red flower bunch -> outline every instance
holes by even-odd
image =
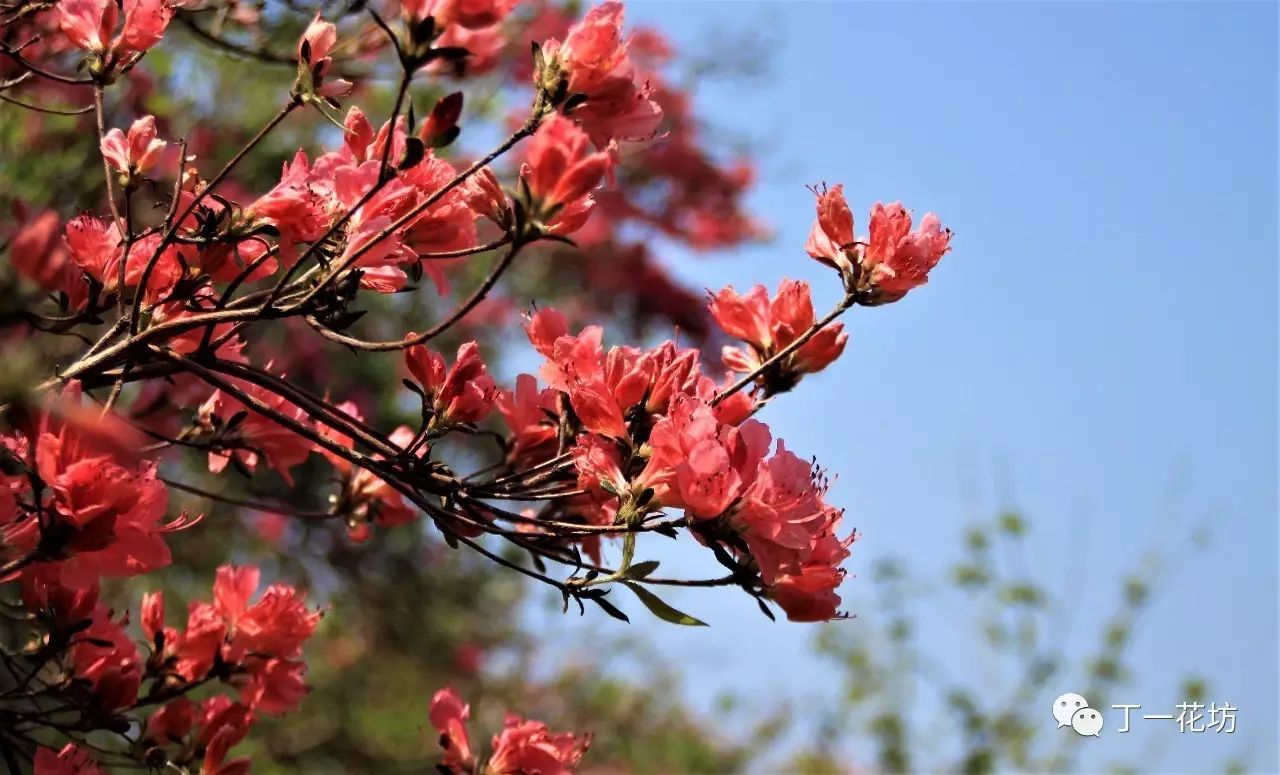
[[[117,35],[116,31],[121,7],[113,0],[59,0],[56,9],[61,30],[72,45],[93,55],[96,60],[93,68],[104,75],[114,66],[130,67],[141,55],[160,41],[174,13],[173,5],[165,0],[124,0],[123,5],[124,20]]]
[[[613,140],[647,139],[655,133],[662,119],[662,109],[652,97],[652,89],[645,83],[639,83],[622,34],[624,7],[621,2],[606,2],[592,8],[581,22],[570,29],[563,42],[551,37],[542,44],[540,54],[544,61],[539,81],[550,95],[567,95],[570,113],[583,127],[598,146],[603,147]]]
[[[306,691],[303,677],[307,666],[299,659],[303,643],[313,634],[321,614],[307,610],[300,592],[279,582],[266,588],[257,604],[248,604],[259,584],[258,568],[225,566],[218,569],[211,603],[197,603],[190,605],[185,632],[165,627],[163,593],[156,592],[143,598],[141,628],[154,650],[153,660],[162,672],[192,684],[214,676],[240,688],[240,702],[248,709],[271,713],[283,713],[295,709]]]
[[[43,649],[53,652],[70,645],[59,658],[74,683],[85,688],[81,700],[87,713],[108,715],[158,705],[146,721],[142,740],[152,759],[163,753],[165,760],[181,767],[201,758],[205,773],[247,773],[248,759],[226,760],[228,750],[243,738],[259,713],[275,714],[293,710],[307,690],[303,682],[305,666],[300,659],[303,644],[313,633],[321,614],[306,610],[300,592],[284,584],[271,584],[256,603],[249,603],[260,577],[257,568],[224,566],[218,570],[211,603],[192,603],[185,631],[165,626],[163,593],[151,593],[142,598],[140,626],[151,656],[144,658],[127,629],[128,617],[116,617],[98,599],[98,585],[72,588],[44,567],[24,574],[22,581],[23,605],[50,629]],[[35,757],[35,770],[41,773],[98,772],[97,763],[84,751],[71,744],[56,752],[43,748]],[[216,680],[238,691],[238,700],[219,693],[197,703],[184,696],[189,690]]]
[[[544,226],[546,231],[561,234],[577,231],[586,221],[594,204],[591,194],[610,167],[609,155],[601,152],[591,152],[587,135],[572,122],[558,115],[554,115],[543,122],[531,141],[526,163],[522,169],[521,184],[529,216]]]
[[[934,214],[914,222],[902,205],[876,205],[861,239],[840,186],[817,191],[817,216],[804,250],[840,273],[835,307],[819,315],[808,283],[790,280],[702,297],[681,286],[656,255],[668,240],[695,251],[737,245],[765,233],[744,205],[753,167],[708,149],[686,95],[669,76],[674,47],[653,29],[624,32],[622,3],[602,2],[578,18],[570,4],[540,3],[516,13],[514,0],[402,0],[391,17],[358,3],[338,18],[261,14],[234,0],[184,10],[162,0],[63,0],[10,15],[17,31],[0,40],[0,78],[31,112],[41,154],[62,145],[101,160],[101,186],[34,207],[17,203],[3,232],[10,297],[0,328],[17,353],[0,404],[0,591],[22,608],[0,657],[28,672],[0,697],[4,744],[41,773],[94,772],[106,766],[244,774],[250,762],[233,752],[260,717],[295,712],[307,695],[305,649],[322,620],[295,585],[263,582],[258,567],[213,561],[212,594],[171,623],[159,587],[132,606],[114,579],[157,572],[188,552],[167,536],[198,521],[169,514],[170,493],[214,501],[222,527],[247,524],[251,538],[303,556],[280,572],[332,562],[345,578],[353,560],[406,545],[378,534],[417,522],[416,543],[434,526],[444,547],[471,552],[553,588],[565,601],[628,620],[610,592],[626,588],[660,620],[703,624],[660,599],[663,584],[735,588],[795,622],[841,618],[840,588],[855,535],[829,500],[825,471],[791,451],[766,424],[769,404],[833,363],[849,345],[842,314],[898,300],[925,283],[952,242]],[[235,152],[219,146],[220,132],[168,107],[200,103],[152,93],[184,80],[202,59],[175,52],[155,74],[144,60],[177,12],[194,41],[297,67],[293,83],[275,83],[280,108]],[[434,696],[429,713],[448,772],[569,773],[580,764],[591,739],[508,714],[485,756],[468,737],[469,708],[450,688]],[[695,541],[721,570],[704,579],[656,578],[657,561],[637,557],[641,532]],[[473,147],[493,109],[455,87],[489,71],[499,100],[519,91],[532,98],[487,151]],[[493,352],[530,298],[543,302],[524,317],[524,332],[540,363],[508,383]],[[638,343],[614,342],[600,315],[633,325]],[[715,363],[703,360],[715,326],[730,341]],[[93,93],[84,111],[39,108]],[[348,95],[379,110],[375,119],[336,100]],[[48,352],[28,344],[62,336]]]
[[[814,258],[837,269],[846,279],[846,283],[866,292],[869,298],[863,303],[887,303],[900,299],[910,290],[926,283],[930,272],[950,249],[951,231],[943,229],[936,215],[927,213],[914,233],[910,215],[899,202],[887,206],[877,202],[872,211],[867,241],[855,240],[853,218],[845,199],[841,185],[817,192],[817,215],[806,244],[806,250]]]
[[[166,523],[167,490],[157,477],[155,465],[136,457],[137,433],[112,418],[100,421],[96,412],[81,403],[80,387],[72,384],[46,410],[28,419],[26,428],[0,438],[0,447],[10,472],[0,474],[5,487],[0,490],[0,579],[36,573],[70,587],[85,587],[96,583],[99,578],[137,575],[165,567],[171,560],[163,535],[190,523],[184,519]]]
[[[480,771],[497,775],[516,775],[536,773],[540,775],[568,775],[576,769],[591,743],[591,735],[580,736],[570,733],[551,733],[545,723],[523,719],[508,712],[501,731],[493,737],[490,756]],[[436,692],[430,703],[429,720],[440,734],[439,743],[444,752],[440,766],[442,770],[460,775],[477,771],[477,762],[465,727],[470,715],[470,709],[450,686]]]
[[[475,342],[468,342],[459,347],[454,365],[449,368],[441,354],[420,345],[408,348],[405,353],[405,361],[408,369],[431,402],[430,409],[434,421],[439,424],[458,423],[475,423],[483,420],[491,411],[496,393],[495,383],[488,373]]]
[[[434,19],[435,25],[441,29],[453,25],[472,30],[490,27],[501,21],[515,5],[517,0],[402,0],[402,7],[405,17],[414,21],[421,21],[429,17]]]
[[[802,281],[783,280],[776,295],[771,301],[764,286],[756,284],[747,295],[739,295],[729,286],[711,296],[710,312],[724,332],[746,344],[746,348],[724,347],[723,358],[726,367],[735,372],[753,373],[777,354],[785,350],[799,337],[815,325],[816,319],[808,284]],[[781,385],[766,386],[772,392],[790,388],[801,375],[819,372],[841,355],[848,340],[842,324],[836,323],[825,327],[782,360],[772,365],[770,377]]]
[[[340,494],[334,497],[334,513],[344,516],[348,527],[348,536],[353,541],[362,542],[368,539],[375,524],[383,528],[390,528],[412,522],[418,513],[393,486],[366,468],[353,465],[346,459],[322,448],[321,452],[340,475],[341,483]],[[415,451],[414,445],[418,440],[410,427],[401,425],[393,431],[389,439],[396,447],[411,451],[420,457],[430,448],[421,443]],[[341,446],[349,448],[353,445],[353,439],[329,428],[319,428],[320,435]],[[363,419],[354,402],[343,402],[336,409],[358,422]]]

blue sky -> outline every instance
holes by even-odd
[[[861,229],[871,202],[900,200],[919,214],[935,210],[956,233],[954,248],[927,285],[896,305],[850,313],[851,345],[837,365],[769,408],[765,420],[801,454],[813,454],[839,477],[830,495],[864,534],[848,567],[856,575],[883,557],[902,557],[919,573],[940,573],[956,558],[964,525],[1008,504],[1022,508],[1033,521],[1028,560],[1044,584],[1076,599],[1069,650],[1092,645],[1117,599],[1118,579],[1152,546],[1176,546],[1196,525],[1207,524],[1213,537],[1207,549],[1181,559],[1133,644],[1134,681],[1113,699],[1171,713],[1181,676],[1192,671],[1209,679],[1212,699],[1239,706],[1236,736],[1190,736],[1162,727],[1086,741],[1085,767],[1121,758],[1141,766],[1152,747],[1164,750],[1160,768],[1206,769],[1234,756],[1277,771],[1277,710],[1277,10],[1275,4],[1183,3],[673,3],[631,2],[630,19],[666,29],[684,50],[703,50],[714,29],[766,31],[769,79],[708,87],[699,96],[700,112],[718,127],[762,140],[761,182],[752,203],[777,232],[770,245],[713,259],[676,256],[672,269],[695,286],[774,284],[783,276],[809,279],[822,307],[839,294],[835,278],[801,250],[813,211],[806,183],[843,182]],[[730,687],[761,703],[817,701],[834,691],[826,669],[800,657],[814,633],[808,626],[769,623],[742,595],[696,592],[672,600],[713,623],[711,629],[636,627],[659,653],[686,667],[686,692],[699,708]],[[921,633],[943,661],[964,670],[968,656],[948,650],[955,622],[936,610]],[[546,622],[566,640],[590,633],[622,634],[619,623],[555,618]],[[714,572],[710,559],[693,550],[655,553],[673,570]],[[1046,716],[1055,692],[1027,712]],[[860,622],[844,623],[843,637],[858,638]],[[858,578],[844,586],[855,600]]]

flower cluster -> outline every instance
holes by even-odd
[[[402,49],[414,64],[421,62],[434,72],[446,72],[451,67],[458,74],[478,68],[472,59],[486,59],[495,49],[500,48],[504,40],[500,25],[519,0],[401,0],[400,6],[406,29]]]
[[[570,29],[562,42],[554,38],[546,40],[540,47],[541,71],[537,74],[540,86],[555,99],[567,99],[566,106],[576,121],[580,123],[597,145],[603,147],[615,140],[646,139],[654,134],[662,119],[662,109],[653,98],[650,85],[637,81],[637,74],[622,34],[624,7],[621,2],[605,2],[589,10],[581,22]]]
[[[479,771],[499,775],[519,775],[529,773],[544,775],[567,775],[576,769],[591,743],[591,735],[578,736],[572,733],[551,733],[545,723],[523,719],[511,712],[506,715],[502,730],[493,737],[488,762],[479,768],[466,728],[471,709],[450,686],[436,692],[430,703],[429,722],[439,733],[439,745],[444,750],[439,769],[457,775]]]
[[[277,714],[295,709],[305,692],[305,664],[299,660],[304,642],[313,634],[321,614],[306,609],[301,592],[279,582],[268,587],[255,604],[248,603],[260,584],[258,568],[225,566],[217,570],[212,602],[191,604],[184,632],[164,626],[165,610],[162,592],[153,593],[143,598],[141,623],[144,634],[153,648],[153,660],[162,674],[190,684],[217,676],[240,689],[240,702],[248,709]]]
[[[418,512],[387,481],[364,467],[353,465],[349,460],[321,448],[322,453],[339,475],[341,484],[339,492],[331,497],[332,513],[343,518],[348,526],[348,536],[352,541],[363,542],[370,537],[373,524],[386,529],[412,522]],[[426,444],[414,451],[415,434],[409,427],[403,425],[396,428],[388,437],[391,443],[420,457],[430,448]],[[348,449],[353,443],[351,438],[329,428],[317,428],[321,436]],[[353,402],[343,402],[336,409],[357,421],[362,421],[361,413]]]
[[[321,621],[295,586],[262,583],[256,566],[218,566],[210,599],[190,603],[181,624],[166,617],[165,590],[146,595],[131,617],[105,580],[153,573],[172,563],[168,534],[199,520],[167,516],[172,491],[254,519],[264,540],[296,542],[302,567],[346,563],[399,545],[381,533],[426,517],[450,548],[472,551],[554,588],[565,601],[627,619],[606,594],[625,588],[661,620],[702,624],[659,599],[662,584],[735,587],[795,622],[842,617],[840,590],[855,534],[830,502],[825,471],[792,451],[763,421],[770,402],[833,364],[848,347],[845,311],[893,302],[924,283],[952,244],[936,215],[914,220],[901,204],[876,204],[861,238],[840,186],[817,190],[817,215],[804,250],[839,273],[835,308],[820,316],[807,282],[714,291],[705,301],[679,284],[654,254],[666,239],[696,251],[737,245],[765,234],[743,204],[753,169],[708,149],[686,93],[672,84],[672,45],[653,29],[625,29],[623,3],[518,5],[514,0],[399,0],[390,13],[356,4],[340,17],[286,19],[284,41],[255,33],[282,21],[234,0],[192,8],[161,0],[59,0],[17,13],[26,45],[1,42],[4,90],[43,87],[62,100],[92,90],[91,117],[66,121],[84,133],[104,185],[78,201],[16,207],[2,238],[13,273],[0,278],[13,297],[0,321],[7,343],[44,331],[85,341],[78,354],[63,346],[0,390],[0,589],[21,602],[22,645],[0,656],[32,664],[26,683],[0,697],[0,715],[37,773],[92,772],[115,764],[241,774],[250,762],[232,752],[260,717],[297,711],[307,692],[303,650]],[[235,153],[219,147],[217,132],[166,113],[142,62],[175,17],[199,40],[297,69],[293,84],[279,83],[280,109]],[[509,715],[484,756],[468,736],[469,707],[449,688],[434,695],[429,713],[448,772],[567,773],[578,767],[591,739]],[[496,71],[501,94],[519,89],[532,98],[489,153],[470,146],[493,105],[453,89],[473,74]],[[655,577],[658,561],[637,558],[641,532],[696,540],[719,575],[698,580]],[[523,330],[540,364],[506,383],[491,350],[533,297]],[[252,175],[245,160],[271,151],[305,114],[341,128],[313,133]],[[374,119],[337,98],[370,96],[371,73],[400,75]],[[636,345],[606,341],[605,313],[642,335],[675,324],[681,335]],[[718,361],[703,355],[728,338]],[[96,734],[121,744],[99,749]]]
[[[570,336],[563,315],[546,308],[532,315],[525,326],[531,342],[546,359],[541,373],[552,389],[566,396],[575,424],[582,429],[572,450],[579,484],[594,504],[593,524],[633,523],[666,507],[681,508],[692,522],[706,523],[704,541],[722,541],[759,573],[763,591],[797,621],[835,618],[839,599],[834,592],[843,576],[840,566],[854,537],[837,538],[841,512],[824,503],[822,477],[779,444],[776,454],[766,460],[771,435],[764,423],[748,418],[757,403],[744,392],[721,397],[714,380],[702,373],[698,352],[667,343],[647,352],[628,347],[603,348],[601,328],[591,327]],[[549,428],[536,413],[524,411],[525,423],[511,422],[512,447],[531,445],[522,439],[545,438]],[[525,402],[547,404],[530,377],[523,378]],[[843,344],[839,330],[833,340]]]
[[[125,0],[122,6],[113,0],[61,0],[55,5],[60,26],[69,43],[93,56],[92,72],[99,77],[108,77],[112,68],[127,68],[133,65],[141,55],[160,41],[173,16],[174,6],[166,0]],[[121,8],[124,14],[123,23],[118,25]]]
[[[24,574],[21,583],[23,605],[46,630],[38,653],[43,660],[62,663],[69,680],[44,692],[48,699],[68,710],[77,707],[86,718],[120,719],[127,729],[135,712],[146,710],[140,743],[150,766],[188,766],[200,761],[204,773],[247,773],[248,759],[227,759],[229,749],[241,741],[259,714],[277,714],[295,709],[305,692],[302,645],[313,633],[321,614],[306,610],[301,593],[286,584],[271,584],[256,603],[249,602],[260,580],[257,567],[219,567],[211,601],[192,603],[184,631],[165,626],[163,593],[144,595],[138,623],[150,654],[145,658],[127,630],[128,617],[117,617],[99,599],[98,585],[70,586],[46,567]],[[88,752],[70,743],[57,752],[43,748],[35,754],[35,771],[39,773],[100,772],[98,764]],[[198,703],[185,696],[189,691],[216,680],[238,691],[236,698],[217,693]]]
[[[223,238],[215,241],[166,238],[156,231],[127,240],[115,221],[86,214],[74,218],[65,225],[63,244],[40,240],[35,224],[22,231],[14,261],[49,290],[63,292],[77,307],[94,306],[100,294],[110,298],[128,288],[154,303],[201,293],[187,280],[259,281],[278,274],[280,267],[292,266],[302,254],[320,252],[319,246],[300,247],[340,232],[345,235],[337,250],[326,245],[322,254],[336,259],[363,288],[386,294],[402,289],[408,280],[405,268],[429,273],[442,293],[448,288],[441,261],[422,257],[476,247],[475,217],[461,188],[443,189],[458,172],[429,148],[420,160],[388,182],[380,174],[384,155],[397,162],[406,150],[406,127],[403,119],[376,132],[358,108],[353,108],[346,117],[347,140],[339,149],[311,160],[301,151],[284,164],[279,184],[240,211],[201,197],[199,191],[185,192],[179,204],[194,211],[183,220],[193,238],[212,224],[225,229]],[[166,143],[155,136],[154,119],[144,116],[127,133],[113,130],[102,140],[102,152],[112,166],[127,178],[151,170]],[[48,219],[39,221],[39,229],[47,229]]]
[[[167,489],[157,476],[155,464],[137,457],[138,435],[116,418],[100,419],[98,411],[82,403],[79,384],[71,384],[45,410],[28,417],[24,427],[0,437],[0,452],[4,457],[0,499],[0,579],[35,574],[72,588],[94,585],[100,578],[131,576],[153,571],[170,564],[170,554],[163,535],[191,523],[185,517],[166,523]]]
[[[439,425],[454,423],[476,423],[485,419],[491,410],[496,392],[495,384],[479,354],[478,346],[474,341],[463,344],[458,350],[454,364],[448,368],[442,355],[422,345],[410,347],[405,353],[406,366],[430,402],[429,411],[432,419]]]
[[[223,390],[215,390],[198,408],[197,425],[209,440],[208,469],[214,473],[220,473],[230,465],[251,474],[262,461],[272,468],[288,482],[292,482],[291,470],[306,460],[314,448],[314,444],[290,429],[250,408],[246,401],[266,406],[300,424],[310,422],[305,412],[282,397],[256,385],[240,382],[235,386],[243,391],[241,399]]]
[[[532,139],[521,179],[522,197],[531,218],[549,232],[564,234],[576,231],[584,225],[595,203],[591,194],[610,167],[610,157],[604,152],[590,152],[588,135],[572,122],[558,115],[554,115],[544,122]]]
[[[912,231],[912,218],[900,202],[886,205],[877,202],[871,213],[868,239],[862,242],[854,237],[854,219],[843,194],[843,186],[837,185],[817,192],[817,216],[811,228],[806,248],[810,256],[837,269],[845,279],[846,285],[868,293],[867,303],[886,303],[899,300],[910,290],[926,283],[929,273],[950,249],[951,232],[943,228],[937,216],[930,212],[923,217],[917,230]]]
[[[730,285],[711,296],[710,310],[716,322],[725,333],[743,342],[747,347],[725,347],[723,351],[724,365],[732,371],[747,374],[756,372],[814,326],[816,319],[808,284],[802,281],[783,280],[772,301],[763,285],[756,285],[746,295],[738,295]],[[770,369],[765,389],[769,395],[791,388],[801,375],[819,372],[841,355],[848,340],[842,324],[836,323],[823,328]]]

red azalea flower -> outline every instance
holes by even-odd
[[[453,687],[447,687],[436,692],[432,698],[429,711],[430,722],[440,733],[439,743],[444,750],[442,766],[450,771],[459,775],[471,772],[474,766],[474,761],[465,724],[470,714],[470,706],[463,703]]]
[[[549,71],[567,79],[567,95],[585,95],[585,101],[572,109],[572,116],[585,129],[597,146],[603,148],[613,140],[647,139],[653,136],[662,120],[662,109],[652,98],[652,91],[647,83],[639,83],[622,34],[624,8],[621,2],[606,2],[592,8],[581,22],[571,27],[563,42],[551,38],[541,45]]]
[[[448,368],[443,356],[421,344],[406,350],[405,361],[410,373],[432,400],[432,409],[441,423],[473,423],[482,421],[492,409],[497,393],[495,384],[479,354],[478,346],[473,340],[459,347],[454,364]]]
[[[592,152],[588,136],[571,121],[559,115],[553,115],[544,121],[532,138],[520,178],[531,196],[533,213],[552,231],[563,234],[574,232],[586,221],[594,204],[591,194],[612,164],[607,153]]]
[[[145,173],[153,166],[169,143],[157,138],[155,117],[149,115],[138,119],[131,125],[127,135],[118,128],[111,129],[103,137],[100,143],[101,152],[110,164],[120,173],[128,175]]]
[[[502,731],[493,738],[493,753],[488,763],[486,771],[498,775],[521,775],[525,773],[539,773],[543,775],[570,775],[580,763],[591,742],[591,735],[580,736],[570,733],[551,733],[544,723],[522,719],[514,714],[507,713]]]

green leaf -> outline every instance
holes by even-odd
[[[631,590],[654,615],[667,622],[688,626],[707,626],[707,624],[672,607],[646,588],[632,582],[622,581],[621,583]]]
[[[660,565],[659,561],[655,560],[650,560],[637,563],[631,565],[627,572],[628,577],[634,579],[642,579],[652,574]]]

